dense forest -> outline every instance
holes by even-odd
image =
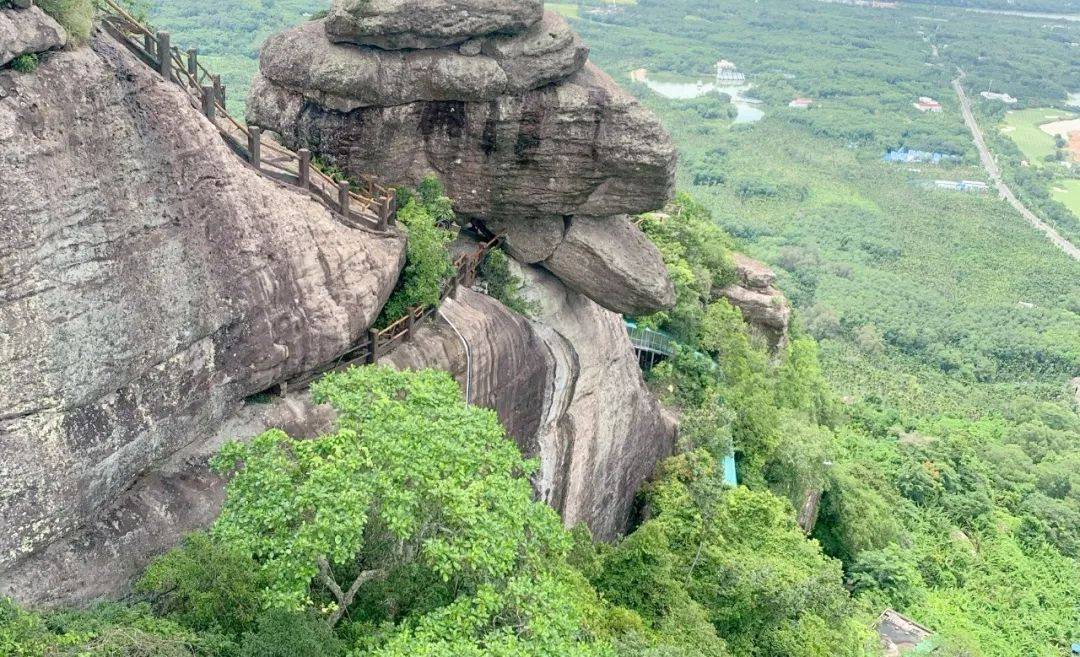
[[[339,413],[338,427],[319,440],[299,441],[277,430],[224,448],[214,465],[229,481],[225,506],[216,523],[149,565],[129,599],[82,610],[34,611],[0,600],[0,655],[652,657],[876,656],[873,621],[886,607],[899,610],[935,631],[923,651],[944,657],[1064,657],[1080,635],[1080,414],[1067,383],[1080,372],[1080,263],[1067,259],[993,196],[931,189],[927,180],[984,177],[948,84],[962,65],[976,86],[982,78],[1017,80],[1015,94],[1035,105],[1057,104],[1077,77],[1077,59],[1057,33],[1026,20],[934,7],[882,11],[805,1],[641,0],[596,15],[586,1],[574,25],[590,43],[594,60],[659,114],[680,147],[680,194],[662,214],[643,215],[639,226],[662,252],[678,293],[673,310],[635,320],[676,337],[682,348],[647,373],[650,386],[682,419],[681,445],[641,494],[641,523],[614,545],[594,542],[584,527],[564,529],[555,513],[533,499],[529,478],[537,465],[521,457],[492,412],[465,405],[449,375],[368,367],[328,376],[313,391]],[[200,45],[231,76],[232,101],[239,101],[260,39],[323,4],[285,0],[157,3],[149,15],[183,44]],[[748,329],[739,311],[713,293],[733,279],[732,250],[746,251],[773,264],[797,312],[789,345],[776,354]],[[410,232],[409,269],[392,306],[428,302],[446,272],[448,200],[431,180],[400,198]],[[765,118],[755,123],[735,123],[727,95],[670,100],[627,78],[631,70],[707,77],[721,57],[748,73]],[[520,313],[530,313],[504,260],[497,254],[484,267],[490,291]],[[943,165],[884,163],[884,152],[902,148],[940,152],[956,158]],[[809,536],[796,522],[796,509],[817,493],[822,505]],[[720,461],[734,452],[741,486],[725,485]],[[942,101],[944,112],[921,114],[912,103],[924,94]],[[787,107],[795,95],[814,99],[808,111]],[[982,119],[1001,114],[985,105]]]

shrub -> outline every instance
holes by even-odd
[[[522,315],[531,316],[537,312],[536,304],[525,300],[520,293],[524,282],[510,271],[508,258],[502,251],[495,249],[488,252],[480,267],[480,273],[487,283],[488,294],[510,309]]]
[[[56,20],[67,32],[71,40],[78,44],[85,43],[89,38],[92,26],[93,16],[93,5],[92,0],[37,0],[38,6]]]
[[[196,533],[188,536],[181,545],[153,561],[136,585],[138,591],[149,594],[153,600],[155,611],[168,616],[187,627],[200,631],[218,629],[236,636],[251,628],[260,610],[261,592],[267,584],[266,578],[250,556],[233,546],[227,546],[212,540],[206,533]]]
[[[24,54],[11,61],[11,68],[16,71],[22,73],[31,73],[39,66],[39,57],[35,54]]]
[[[399,192],[399,205],[398,220],[408,229],[407,263],[397,288],[383,309],[377,324],[384,327],[403,317],[410,308],[420,306],[430,307],[438,304],[440,300],[441,284],[453,274],[453,268],[448,249],[454,233],[436,224],[449,222],[453,217],[449,199],[442,195],[441,185],[433,178],[428,178],[415,193],[407,191]]]
[[[258,618],[255,630],[244,634],[238,657],[335,657],[344,653],[344,646],[325,622],[311,614],[275,609],[264,613]]]

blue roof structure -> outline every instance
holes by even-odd
[[[728,454],[724,459],[724,483],[733,486],[738,486],[738,482],[735,459],[733,454]]]

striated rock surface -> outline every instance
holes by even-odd
[[[642,213],[664,202],[672,193],[676,153],[660,122],[595,66],[589,65],[560,84],[480,103],[452,101],[410,103],[388,107],[370,107],[343,113],[322,106],[261,76],[256,78],[248,104],[249,121],[280,133],[290,145],[312,147],[352,173],[376,172],[385,180],[415,184],[434,171],[439,176],[460,215],[507,223],[526,217],[561,222],[565,215],[605,216]]]
[[[0,67],[7,65],[14,59],[23,55],[40,53],[65,46],[68,38],[65,30],[53,19],[36,6],[32,5],[25,9],[9,8],[0,10]]]
[[[521,293],[539,308],[533,328],[547,342],[555,362],[552,395],[538,441],[542,467],[537,487],[543,498],[561,513],[566,526],[586,523],[598,539],[611,540],[628,530],[635,495],[660,461],[674,451],[678,422],[668,416],[647,389],[621,317],[566,287],[559,279],[539,267],[525,267],[521,272],[526,284]]]
[[[499,37],[476,42],[481,51],[472,56],[461,54],[457,48],[388,51],[332,43],[325,38],[323,21],[311,21],[269,38],[263,48],[260,61],[261,74],[275,84],[299,93],[319,103],[322,107],[343,112],[374,105],[389,106],[421,101],[490,101],[504,94],[520,93],[567,77],[584,66],[589,51],[559,15],[548,11],[543,20],[521,35]]]
[[[543,11],[543,0],[334,0],[327,19],[327,33],[331,40],[390,49],[412,49],[435,48],[466,41],[472,37],[498,33],[514,33],[525,29],[538,21]]]
[[[0,71],[0,213],[0,405],[0,517],[0,582],[31,552],[100,516],[132,482],[195,440],[212,435],[249,395],[335,359],[366,331],[393,288],[404,259],[404,239],[377,236],[341,225],[322,205],[254,173],[233,154],[179,88],[160,79],[108,37],[97,36],[90,47],[51,56],[31,75]]]
[[[648,314],[656,309],[669,307],[675,304],[675,291],[659,251],[641,231],[634,227],[627,216],[605,217],[574,216],[560,244],[543,264],[570,287],[615,312],[630,315]]]
[[[568,525],[585,522],[599,538],[613,539],[629,526],[635,494],[658,462],[673,451],[676,427],[646,390],[620,318],[570,290],[540,268],[528,268],[526,294],[537,302],[541,312],[534,321],[520,316],[488,297],[466,289],[443,304],[439,317],[419,327],[413,341],[399,346],[380,361],[400,368],[440,368],[454,375],[471,403],[494,409],[524,454],[541,459],[541,470],[534,483],[541,498],[560,511]],[[224,482],[209,470],[207,462],[225,440],[250,438],[273,426],[297,437],[315,437],[333,429],[333,413],[328,406],[315,406],[307,391],[296,391],[267,404],[245,404],[214,433],[204,434],[132,485],[117,501],[78,531],[15,563],[0,575],[0,595],[13,594],[25,601],[39,603],[82,602],[123,593],[149,560],[173,546],[186,533],[210,525],[221,506]]]
[[[742,311],[745,320],[754,330],[765,338],[773,350],[781,349],[787,342],[791,311],[790,305],[781,291],[774,287],[775,273],[765,264],[738,253],[733,254],[737,270],[738,282],[714,292],[714,298],[724,298]]]

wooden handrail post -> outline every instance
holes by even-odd
[[[257,126],[250,126],[248,131],[249,133],[249,146],[250,162],[257,170],[261,168],[261,129]]]
[[[350,193],[348,181],[338,181],[338,198],[341,214],[348,217],[350,212]]]
[[[376,211],[378,219],[378,223],[377,226],[378,230],[383,231],[387,230],[388,222],[388,218],[385,204],[380,201],[376,205]]]
[[[304,148],[298,151],[299,161],[298,174],[299,172],[299,185],[306,190],[309,188],[310,180],[311,150]]]
[[[451,279],[451,284],[449,292],[449,297],[456,300],[458,298],[459,284],[459,279],[457,274]]]
[[[198,86],[198,49],[192,48],[187,51],[187,69],[192,86]]]
[[[159,31],[157,34],[157,52],[159,68],[159,72],[166,81],[171,81],[172,77],[171,37],[169,32]]]
[[[394,226],[397,224],[397,198],[396,194],[392,194],[389,198],[388,219],[389,225]]]
[[[406,326],[405,341],[411,341],[413,337],[416,319],[415,312],[410,310],[407,316],[406,321]]]
[[[148,33],[144,33],[143,37],[143,42],[144,48],[148,54],[152,57],[156,57],[156,45],[154,39],[152,35]]]
[[[216,104],[215,100],[216,96],[213,86],[209,85],[202,85],[202,109],[204,114],[212,121],[216,118]]]
[[[220,103],[224,106],[225,104],[225,90],[221,83],[221,79],[220,75],[214,74],[212,78],[213,87],[215,92],[215,96]]]
[[[374,329],[370,329],[368,333],[369,337],[370,347],[368,357],[368,364],[374,364],[379,359],[379,349],[380,335],[378,331]]]

